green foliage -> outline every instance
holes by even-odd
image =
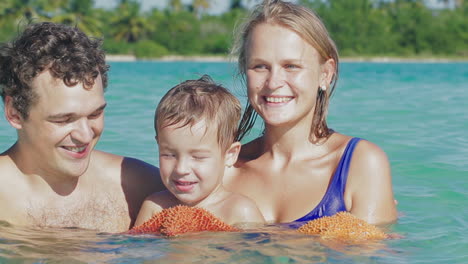
[[[204,43],[203,49],[204,53],[215,54],[224,55],[228,54],[230,45],[229,37],[228,39],[225,35],[219,34],[215,35],[208,35],[204,40],[203,45]]]
[[[140,15],[140,4],[135,0],[121,0],[116,10],[117,12],[111,20],[111,27],[108,29],[114,39],[121,41],[126,41],[130,43],[134,43],[147,36],[151,26],[148,22],[146,18]]]
[[[158,58],[163,56],[168,55],[168,50],[163,46],[159,44],[149,40],[144,40],[139,42],[134,45],[134,55],[138,58]]]
[[[105,50],[107,54],[120,54],[129,55],[133,54],[133,49],[132,44],[122,41],[117,41],[111,38],[104,38],[103,45],[103,49]]]
[[[14,37],[19,30],[30,21],[52,21],[76,26],[89,35],[104,38],[104,47],[108,54],[131,54],[140,58],[159,57],[168,54],[192,55],[197,54],[223,54],[227,55],[233,39],[233,30],[243,19],[247,13],[240,0],[231,0],[230,10],[218,16],[210,16],[202,13],[213,2],[209,0],[197,0],[188,4],[180,0],[169,0],[167,10],[154,9],[148,12],[142,12],[139,0],[117,0],[117,6],[110,10],[95,8],[93,0],[0,0],[0,41],[6,41]],[[453,10],[430,10],[420,0],[299,0],[300,3],[315,10],[322,18],[337,44],[341,55],[350,56],[456,56],[468,57],[468,1],[458,1],[462,5]]]
[[[9,23],[8,21],[4,20],[5,21],[0,21],[0,42],[5,42],[9,40],[14,37],[16,32],[16,28],[14,27],[14,23]]]
[[[438,11],[428,9],[421,0],[395,0],[391,1],[363,0],[330,0],[326,1],[320,0],[302,0],[303,4],[315,10],[323,19],[333,38],[336,42],[341,54],[349,56],[387,55],[394,56],[406,56],[423,55],[428,56],[439,55],[467,54],[468,47],[467,34],[468,20],[466,16],[467,12],[461,7],[454,10],[446,10]]]
[[[156,33],[152,35],[152,40],[165,46],[171,52],[184,55],[195,54],[199,54],[202,50],[202,40],[199,38],[200,34],[200,22],[193,13],[185,11],[173,13],[167,12],[165,19],[159,22],[156,26]]]

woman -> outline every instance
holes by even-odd
[[[266,0],[253,11],[251,17],[242,28],[233,50],[238,56],[239,72],[247,86],[249,102],[240,126],[240,138],[250,131],[257,114],[261,116],[265,124],[264,134],[243,146],[239,162],[233,167],[227,169],[226,186],[232,190],[254,199],[268,222],[283,223],[307,221],[341,211],[348,211],[354,215],[373,224],[389,223],[395,220],[397,216],[393,195],[389,162],[384,152],[377,146],[370,142],[338,133],[328,128],[326,118],[328,103],[338,76],[338,56],[336,47],[320,19],[312,11],[293,3]]]

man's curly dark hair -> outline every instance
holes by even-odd
[[[37,101],[37,95],[31,88],[30,84],[37,75],[46,70],[50,70],[53,77],[62,80],[68,86],[73,86],[81,82],[86,89],[93,87],[96,78],[101,75],[103,87],[107,87],[107,72],[109,68],[105,61],[105,53],[101,48],[102,40],[90,38],[77,28],[49,22],[30,24],[17,38],[10,42],[0,44],[0,91],[3,101],[7,95],[13,97],[13,105],[25,119],[28,117],[30,106]]]

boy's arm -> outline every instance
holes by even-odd
[[[162,208],[151,199],[150,198],[151,196],[144,201],[139,212],[134,226],[138,226],[144,223],[150,219],[155,214],[163,210],[162,209]]]
[[[180,204],[180,202],[167,190],[162,191],[158,192],[152,194],[145,199],[139,212],[134,226],[138,226],[144,223],[153,217],[157,213],[161,212],[163,210],[174,206]]]
[[[136,219],[135,226],[138,226],[144,223],[153,217],[153,215],[162,211],[162,210],[179,204],[178,200],[168,191],[166,190],[164,191],[156,192],[147,197],[143,203],[141,208]]]

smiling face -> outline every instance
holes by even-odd
[[[295,32],[281,26],[267,23],[263,23],[256,26],[252,31],[247,44],[246,61],[246,71],[249,101],[256,111],[264,120],[267,125],[279,125],[287,123],[295,124],[304,121],[310,126],[313,115],[318,88],[322,83],[327,85],[317,51]]]
[[[28,118],[24,119],[17,113],[17,121],[10,118],[10,122],[18,131],[18,145],[21,150],[28,158],[25,162],[26,170],[34,173],[56,178],[77,177],[85,172],[89,164],[91,153],[97,142],[102,132],[104,123],[104,110],[106,103],[104,99],[102,82],[99,75],[91,89],[85,89],[80,83],[72,87],[67,87],[62,80],[54,79],[48,70],[40,74],[32,81],[31,86],[38,98],[37,102],[31,106]],[[6,107],[12,108],[11,100],[7,100]],[[10,114],[15,111],[9,110]]]
[[[226,151],[222,150],[217,139],[217,132],[213,125],[207,129],[205,121],[201,120],[191,126],[190,124],[180,128],[178,124],[160,128],[157,138],[159,149],[159,160],[161,177],[166,187],[178,200],[187,205],[193,206],[198,204],[204,200],[217,189],[221,185],[226,163],[234,164],[235,160],[230,162]]]

